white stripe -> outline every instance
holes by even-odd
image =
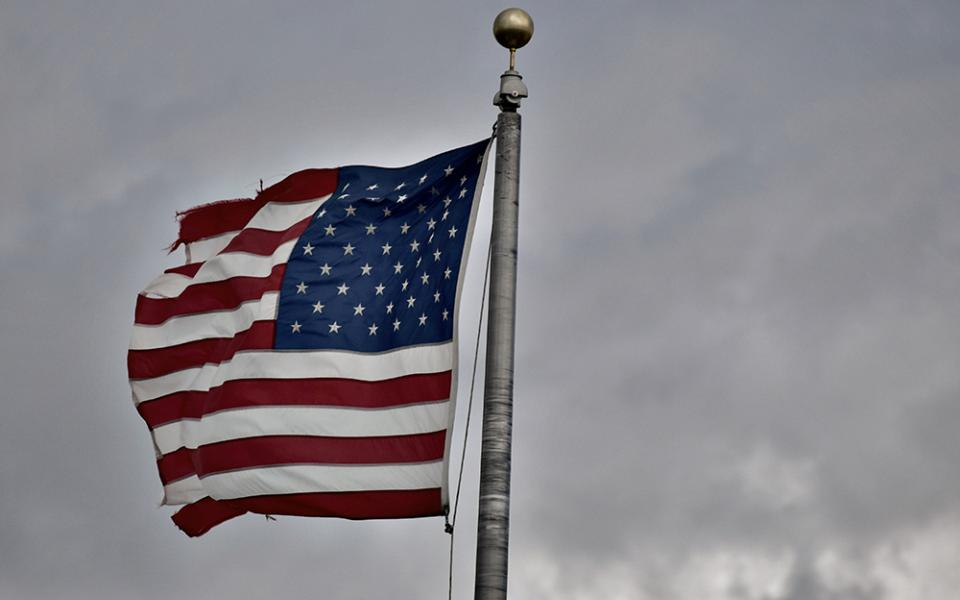
[[[169,483],[164,486],[164,495],[163,504],[169,505],[178,504],[187,504],[202,499],[207,494],[200,479],[194,474],[179,480]]]
[[[255,214],[245,227],[275,231],[283,231],[300,221],[312,215],[332,194],[300,202],[274,202],[268,203]]]
[[[151,297],[165,298],[179,295],[184,288],[192,282],[192,278],[186,275],[177,273],[163,273],[148,284],[145,287],[141,294]]]
[[[204,487],[212,498],[223,500],[265,495],[324,492],[367,491],[372,490],[414,490],[440,487],[442,475],[442,461],[428,463],[360,466],[332,465],[290,465],[220,473],[203,478]]]
[[[267,277],[276,265],[286,263],[297,240],[291,239],[279,245],[271,255],[260,255],[243,252],[231,252],[218,255],[205,262],[193,278],[192,284],[215,282],[239,276],[252,277]]]
[[[230,338],[242,331],[248,330],[254,321],[263,320],[273,320],[276,316],[279,292],[265,292],[261,298],[245,302],[235,309],[180,316],[169,319],[160,325],[134,325],[130,345],[130,350],[137,350],[163,348],[197,340],[216,338]]]
[[[441,372],[452,369],[454,346],[451,341],[441,344],[413,346],[380,353],[364,353],[334,350],[249,351],[236,354],[232,360],[179,371],[158,377],[131,381],[135,403],[139,403],[182,391],[207,391],[230,380],[250,379],[342,378],[367,381],[379,381],[412,374]]]
[[[224,233],[185,244],[185,251],[188,264],[205,261],[216,255],[226,247],[229,243],[239,232],[239,230]]]
[[[300,406],[258,407],[228,410],[205,416],[199,420],[181,420],[154,429],[153,434],[157,448],[161,454],[168,454],[181,448],[195,449],[203,445],[230,440],[271,435],[298,435],[344,437],[369,437],[422,434],[445,430],[451,405],[448,401],[378,409],[365,409],[319,406]]]
[[[286,263],[298,240],[292,239],[278,246],[272,255],[258,255],[241,252],[232,252],[219,254],[204,263],[192,278],[186,277],[164,280],[162,288],[157,286],[157,279],[143,292],[151,295],[170,298],[177,297],[187,288],[195,284],[215,282],[239,276],[254,277],[268,277],[276,265]]]
[[[268,277],[276,265],[286,263],[297,240],[293,239],[283,243],[270,255],[257,255],[241,252],[220,254],[205,262],[193,277],[175,273],[164,273],[148,284],[141,293],[152,297],[169,298],[176,298],[188,287],[195,284],[215,282],[238,276],[257,277]]]

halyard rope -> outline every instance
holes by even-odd
[[[464,432],[456,490],[452,513],[452,519],[447,519],[445,525],[445,531],[450,534],[450,541],[448,567],[448,600],[452,600],[454,534],[462,480],[465,462],[465,458],[470,425],[476,380],[481,335],[482,331],[484,310],[487,293],[491,254],[492,254],[492,239],[488,250],[481,296],[480,314],[478,324],[473,365]]]

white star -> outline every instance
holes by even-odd
[[[418,212],[419,214],[423,214],[426,210],[426,206],[425,206],[422,204],[421,204],[417,206]]]
[[[458,198],[463,198],[466,196],[467,192],[466,188],[464,188],[460,190]]]
[[[391,216],[392,212],[389,207],[384,207],[383,210],[384,216],[387,217]]]
[[[408,309],[409,308],[413,307],[415,303],[415,299],[413,296],[409,296],[407,300]]]
[[[460,183],[462,187],[463,186],[467,180],[467,178],[468,177],[464,176],[460,179]]]
[[[375,234],[377,227],[372,224],[368,224],[366,227],[366,233],[367,235],[371,235]]]
[[[319,300],[313,306],[313,312],[322,314],[324,306],[326,305],[322,304]]]
[[[425,271],[421,276],[421,280],[423,285],[427,285],[429,281],[429,276]]]
[[[440,250],[438,248],[433,254],[435,261],[437,262],[439,261],[442,254]]]
[[[436,291],[434,294],[434,300],[437,304],[440,300],[440,297],[441,295],[439,291]]]
[[[312,255],[312,253],[314,249],[314,247],[308,242],[303,248],[304,255]]]
[[[326,209],[321,209],[317,215],[316,218],[318,219],[323,217],[326,213]]]
[[[320,269],[321,271],[321,275],[330,275],[332,267],[327,263],[324,263],[324,265],[321,265]]]
[[[414,240],[414,241],[410,243],[411,251],[414,252],[418,252],[420,244],[417,240]]]
[[[419,179],[419,184],[421,185],[425,182],[429,175],[425,174]]]
[[[352,205],[348,205],[345,209],[347,217],[348,216],[355,216],[356,210],[356,208]]]
[[[445,176],[449,176],[454,170],[454,168],[452,166],[448,165],[444,170]]]
[[[401,285],[401,291],[406,291],[408,287],[409,283],[409,280],[404,280]]]
[[[395,274],[399,274],[403,268],[403,264],[398,260],[398,262],[394,265],[393,265],[395,272]]]
[[[438,196],[440,193],[438,189],[434,186],[432,186],[430,190],[431,195],[434,196]]]
[[[450,279],[450,276],[452,272],[450,268],[449,267],[445,269],[444,274],[444,279]]]
[[[445,308],[442,312],[443,321],[444,320],[448,320],[448,310],[446,309]]]
[[[299,333],[301,329],[302,325],[297,321],[294,321],[291,325],[291,333]]]
[[[382,283],[382,282],[375,286],[375,291],[376,289],[375,295],[383,295],[383,294],[385,287]]]
[[[394,305],[391,301],[386,307],[386,312],[387,314],[391,314],[393,310],[394,306]]]
[[[454,225],[453,227],[452,227],[448,230],[449,234],[450,239],[451,238],[455,237],[456,234],[458,230]]]
[[[309,286],[303,281],[301,281],[296,287],[297,291],[297,294],[305,294],[307,289]]]
[[[339,333],[339,329],[343,326],[339,325],[336,321],[329,325],[329,333]]]
[[[353,252],[355,248],[356,247],[352,246],[348,241],[348,244],[342,247],[344,251],[344,255],[353,255]],[[453,237],[452,233],[450,237]]]
[[[448,196],[446,196],[443,201],[444,206],[447,207],[452,203],[452,199]]]
[[[422,260],[422,256],[420,257],[418,257],[416,262],[415,265],[416,267],[420,267]]]
[[[365,309],[365,307],[361,304],[363,303],[358,303],[358,305],[354,307],[353,306],[354,312],[354,316],[362,316]]]
[[[361,268],[361,276],[369,276],[372,270],[372,266],[369,265],[369,263],[365,263]]]
[[[383,252],[382,251],[382,255],[389,255],[392,248],[392,247],[388,242],[381,247]]]
[[[393,325],[394,331],[398,331],[400,327],[401,323],[398,319],[395,319],[394,323],[393,321]]]
[[[343,199],[349,196],[350,194],[348,193],[344,193],[340,195],[339,194],[338,199]]]
[[[433,230],[436,224],[436,221],[432,218],[430,218],[427,223],[428,227],[428,230]]]
[[[395,191],[397,191],[405,187],[405,182],[401,182],[398,186],[395,187]]]
[[[376,335],[377,333],[378,327],[375,323],[371,324],[368,328],[369,332],[369,335]]]
[[[428,245],[432,243],[435,234],[433,233],[432,232],[428,238],[427,243]]]
[[[324,229],[326,233],[327,236],[334,236],[336,227],[328,224]]]
[[[410,227],[405,221],[401,227],[401,232],[402,234],[406,234],[409,231]]]
[[[398,196],[397,203],[401,203],[408,197],[406,194],[402,194]]]
[[[370,190],[374,190],[378,188],[379,187],[378,184],[372,184],[365,189]]]
[[[344,191],[345,191],[350,188],[351,183],[352,182],[347,182],[342,189]]]
[[[337,295],[346,295],[349,288],[345,283],[341,283],[341,285],[337,287],[338,293]]]
[[[449,211],[447,210],[445,210],[442,215],[441,220],[444,221],[446,220],[449,215]]]
[[[423,327],[426,323],[427,319],[427,315],[423,312],[419,318],[419,325]]]
[[[483,158],[483,154],[480,154],[477,156],[476,163],[479,164],[482,162]]]

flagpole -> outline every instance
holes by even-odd
[[[509,68],[501,76],[500,91],[495,95],[494,104],[501,107],[497,122],[493,218],[491,245],[490,290],[483,414],[475,590],[475,600],[506,600],[507,585],[514,353],[516,277],[517,273],[518,202],[521,120],[517,110],[527,91],[520,74],[515,69],[515,51],[529,41],[533,33],[533,21],[524,10],[513,8],[502,11],[495,19],[493,30],[498,43],[510,50]]]

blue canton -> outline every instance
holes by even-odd
[[[275,343],[277,349],[339,349],[374,352],[412,345],[452,340],[458,279],[483,159],[489,139],[447,152],[408,167],[396,168],[353,166],[340,168],[337,190],[320,208],[290,254],[280,291]]]

